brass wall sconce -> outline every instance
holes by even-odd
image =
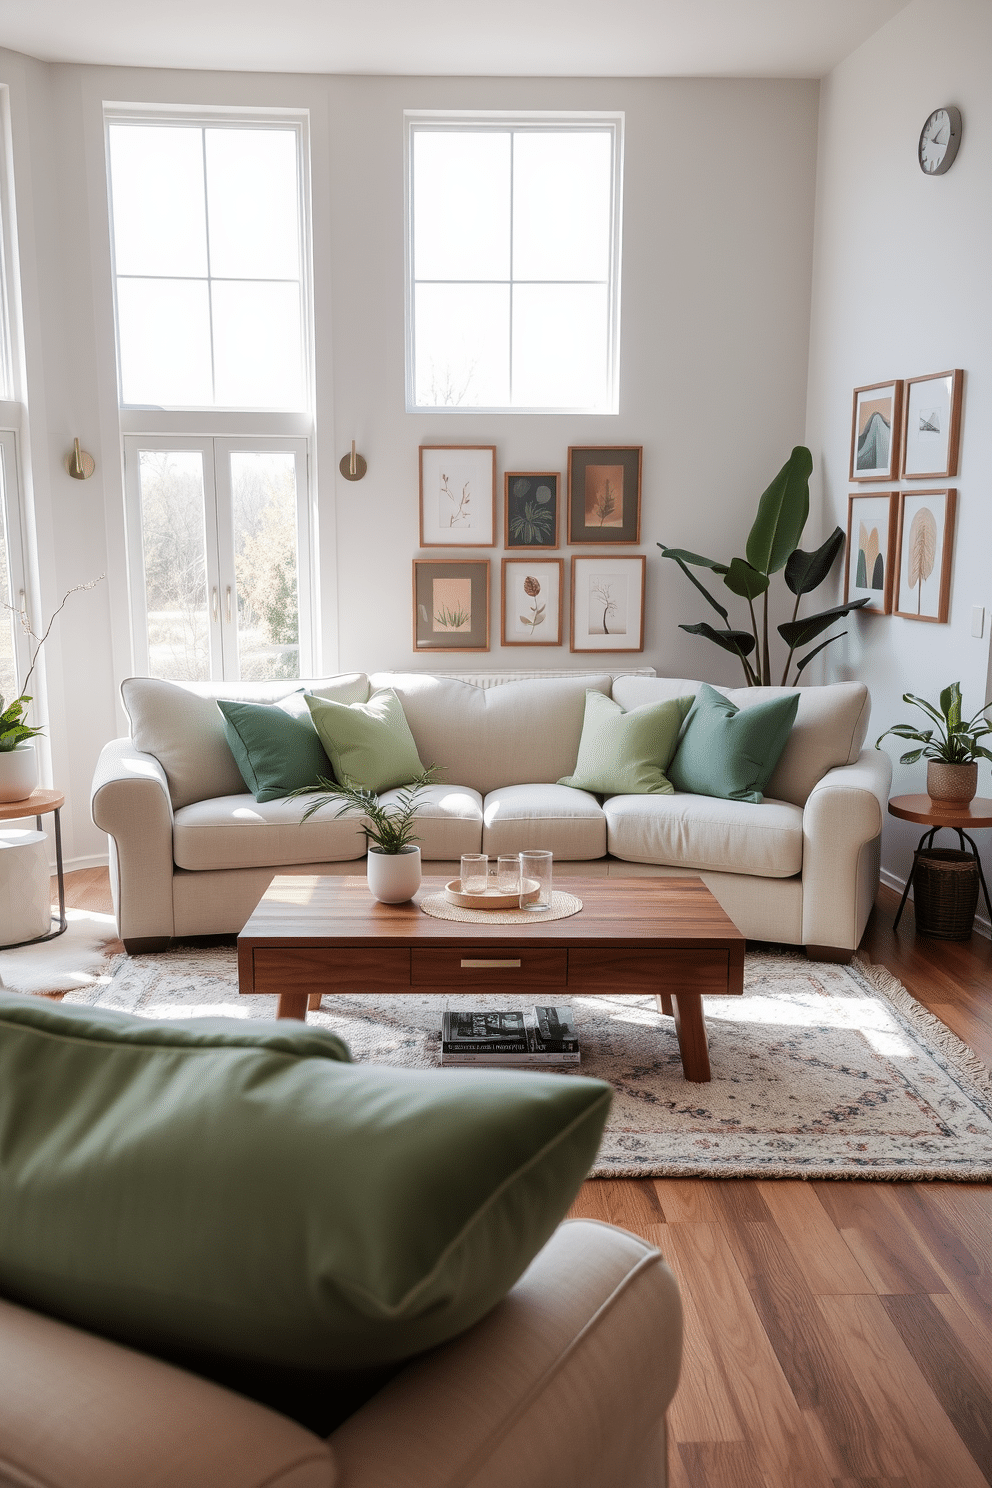
[[[67,472],[73,479],[82,480],[90,478],[95,470],[95,462],[92,456],[80,448],[79,438],[75,438],[72,452],[65,457],[63,463]]]
[[[367,463],[364,457],[356,452],[356,442],[352,439],[351,446],[351,453],[342,457],[339,466],[340,472],[347,480],[354,481],[361,480],[367,472]]]

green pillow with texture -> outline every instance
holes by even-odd
[[[307,694],[307,702],[316,731],[333,767],[336,779],[377,793],[408,784],[425,772],[400,701],[393,689],[385,688],[374,692],[367,702],[344,704]]]
[[[360,1372],[392,1365],[462,1332],[490,1310],[512,1286],[564,1217],[594,1160],[610,1103],[610,1086],[594,1079],[517,1071],[414,1069],[350,1062],[347,1049],[332,1033],[300,1023],[205,1019],[155,1022],[123,1013],[0,993],[0,1295],[96,1332],[174,1359],[197,1357],[273,1370]]]
[[[223,716],[227,739],[246,785],[259,803],[285,797],[296,789],[318,785],[318,778],[332,778],[332,767],[314,726],[303,689],[275,703],[258,703],[218,699],[217,705]]]
[[[667,774],[678,791],[760,804],[764,790],[783,751],[796,716],[799,702],[798,690],[741,709],[705,682],[700,688]]]
[[[584,719],[574,774],[558,780],[559,784],[604,794],[673,794],[673,787],[665,773],[676,747],[680,729],[693,703],[692,695],[643,705],[628,711],[599,691],[589,690],[586,694]]]

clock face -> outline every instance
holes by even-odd
[[[957,152],[961,133],[960,112],[954,108],[941,108],[933,112],[924,124],[920,137],[918,151],[919,164],[924,173],[932,175],[941,174],[948,170]]]

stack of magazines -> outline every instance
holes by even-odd
[[[508,1011],[490,1010],[446,1011],[442,1020],[441,1064],[446,1065],[482,1064],[525,1067],[550,1065],[577,1066],[580,1061],[580,1050],[572,1007],[536,1006],[528,1009]]]

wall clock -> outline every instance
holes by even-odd
[[[954,161],[960,144],[962,124],[960,111],[956,107],[948,106],[934,111],[926,121],[920,135],[918,150],[918,159],[921,170],[927,175],[937,175],[945,173]]]

